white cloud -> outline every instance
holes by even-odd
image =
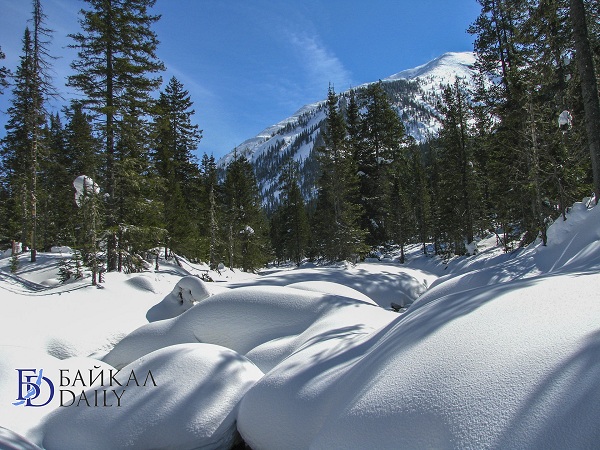
[[[353,84],[351,73],[346,69],[341,61],[327,48],[321,43],[319,37],[295,34],[290,34],[289,38],[299,57],[308,77],[308,87],[311,91],[316,89],[320,94],[325,93],[330,82],[336,86],[336,90],[341,91],[347,89]]]

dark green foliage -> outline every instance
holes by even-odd
[[[69,84],[84,93],[83,106],[93,113],[98,131],[103,138],[102,147],[104,158],[104,189],[107,194],[106,227],[113,232],[108,239],[108,270],[118,270],[121,251],[118,247],[117,227],[124,203],[122,197],[136,194],[118,183],[129,179],[122,175],[138,172],[135,161],[126,161],[122,155],[135,151],[129,143],[134,135],[130,126],[133,120],[139,123],[152,111],[150,93],[160,85],[160,77],[152,76],[164,68],[155,55],[158,39],[150,27],[159,19],[147,11],[156,3],[152,0],[112,1],[86,0],[90,9],[80,11],[82,32],[71,35],[75,42],[72,46],[78,50],[78,58],[71,65],[76,74],[69,77]],[[131,136],[124,136],[123,132],[129,132]],[[123,146],[119,150],[117,144]],[[116,154],[120,151],[121,157]]]
[[[299,186],[299,173],[298,164],[291,160],[286,163],[279,180],[280,196],[279,206],[271,218],[271,241],[276,256],[279,261],[293,261],[298,267],[306,255],[308,246],[310,230],[304,201]]]
[[[44,92],[36,62],[33,39],[29,29],[25,29],[23,41],[23,52],[15,76],[11,105],[7,110],[8,119],[6,127],[7,133],[2,143],[2,168],[5,188],[10,199],[8,207],[8,220],[5,233],[11,238],[19,240],[23,245],[32,247],[32,259],[36,253],[34,248],[37,198],[38,151],[45,119],[43,110]]]
[[[362,223],[363,228],[368,229],[368,237],[367,242],[372,245],[384,245],[392,236],[392,232],[389,214],[392,209],[392,204],[398,199],[400,184],[394,181],[394,176],[399,175],[395,166],[400,160],[404,158],[402,146],[405,133],[404,127],[397,114],[392,107],[383,87],[383,83],[379,82],[369,86],[364,94],[364,105],[366,112],[362,118],[360,140],[356,154],[360,176],[360,183],[361,201],[364,212]]]
[[[9,266],[10,268],[10,272],[14,274],[15,273],[18,271],[19,265],[18,254],[14,253],[11,256],[10,264]]]
[[[327,119],[325,123],[325,129],[322,133],[324,146],[318,148],[321,173],[318,183],[318,191],[312,231],[316,253],[328,261],[336,261],[348,259],[356,259],[365,251],[364,244],[364,233],[360,227],[361,207],[357,202],[359,189],[356,163],[353,156],[354,152],[349,146],[347,138],[346,122],[338,107],[338,98],[331,86],[328,93],[327,108]]]
[[[237,157],[227,166],[225,181],[223,186],[225,223],[221,229],[226,243],[226,256],[224,260],[228,262],[230,268],[240,267],[245,271],[254,271],[263,266],[268,260],[270,252],[268,242],[268,224],[261,207],[261,202],[252,166],[245,157]]]
[[[194,113],[189,94],[174,76],[160,95],[156,108],[154,123],[154,135],[155,147],[153,158],[157,174],[163,181],[162,191],[163,213],[163,221],[170,237],[168,245],[176,252],[182,253],[191,258],[199,257],[202,253],[202,246],[196,238],[199,233],[199,227],[205,225],[199,222],[201,205],[200,199],[204,197],[200,177],[200,172],[194,152],[201,138],[201,132],[191,119]]]

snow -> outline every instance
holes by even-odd
[[[150,371],[153,377],[143,386],[141,377],[138,386],[133,382],[130,386],[116,388],[122,402],[120,407],[108,408],[67,407],[55,410],[41,425],[44,431],[43,447],[49,449],[78,450],[84,447],[88,449],[155,448],[198,448],[209,449],[230,448],[237,438],[235,423],[238,403],[250,386],[262,377],[262,372],[248,360],[230,349],[206,344],[184,344],[167,347],[154,352],[124,368],[117,378],[125,386],[132,371],[146,377]]]
[[[77,205],[81,206],[83,200],[86,195],[96,194],[100,192],[99,186],[95,183],[93,179],[85,175],[80,175],[73,181],[73,185],[75,189],[75,200]]]
[[[443,260],[418,254],[421,246],[408,246],[405,266],[393,260],[323,267],[306,264],[299,269],[273,268],[258,277],[225,268],[220,272],[207,272],[217,283],[204,282],[197,277],[209,269],[180,259],[181,266],[161,260],[160,269],[132,275],[108,273],[101,288],[90,287],[88,278],[65,285],[53,283],[63,253],[39,253],[36,265],[20,257],[20,270],[12,276],[7,257],[0,261],[0,447],[60,449],[77,448],[230,448],[240,436],[252,448],[278,449],[313,448],[595,448],[600,440],[600,303],[597,289],[600,279],[600,208],[588,208],[585,200],[569,209],[566,222],[559,217],[548,230],[548,246],[539,242],[507,254],[496,246],[494,235],[476,241],[477,255]],[[100,389],[114,389],[124,398],[122,407],[58,406],[56,397],[45,407],[12,406],[18,396],[17,368],[42,369],[48,379],[59,380],[59,371],[120,370],[117,379],[124,383],[132,370],[140,376],[140,386],[108,387],[103,382],[87,388],[88,396]],[[410,305],[404,314],[389,310],[390,302]],[[142,386],[141,381],[150,370],[157,385]]]
[[[169,295],[164,298],[161,302],[151,308],[148,312],[146,316],[150,322],[174,317],[179,315],[193,306],[197,303],[209,297],[211,294],[204,282],[200,278],[193,276],[184,276],[175,286]],[[148,291],[153,289],[146,288]],[[141,278],[140,275],[137,279]]]

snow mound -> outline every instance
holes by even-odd
[[[261,286],[232,289],[209,297],[178,317],[150,323],[141,327],[123,339],[102,359],[114,367],[119,368],[155,350],[180,343],[205,342],[226,347],[247,356],[264,371],[270,369],[311,338],[311,334],[304,334],[322,320],[327,320],[330,315],[337,315],[341,324],[343,316],[350,326],[369,330],[397,317],[368,303],[350,298],[277,286]],[[346,317],[344,311],[353,310],[353,317]],[[370,316],[374,325],[368,322]]]
[[[157,293],[157,288],[153,282],[151,278],[145,275],[136,275],[126,280],[126,283],[131,286],[142,291],[148,291],[153,293]]]
[[[413,309],[382,330],[350,343],[342,336],[305,346],[275,367],[248,392],[242,402],[238,419],[240,433],[252,448],[374,448],[513,448],[593,448],[600,440],[600,431],[596,425],[600,415],[600,309],[597,292],[600,274],[580,276],[566,275],[528,279],[446,295]]]
[[[427,290],[427,285],[433,282],[437,277],[427,272],[394,263],[369,263],[346,267],[324,267],[304,268],[286,271],[275,272],[247,282],[237,282],[234,286],[266,285],[288,286],[295,283],[312,282],[322,282],[335,283],[345,286],[361,293],[383,308],[389,308],[391,301],[403,305],[409,305],[423,293]],[[329,288],[324,289],[329,292]]]
[[[147,319],[151,322],[175,317],[193,307],[193,306],[211,296],[210,292],[207,288],[205,283],[199,278],[195,276],[184,276],[175,286],[170,294],[165,297],[161,302],[151,308],[146,315]]]
[[[124,386],[115,388],[121,399],[121,406],[117,408],[98,408],[76,407],[60,408],[48,416],[43,425],[44,430],[43,447],[48,450],[146,448],[199,448],[206,449],[231,448],[237,439],[235,423],[239,401],[250,387],[263,376],[262,372],[247,359],[233,351],[219,346],[204,344],[186,344],[173,346],[154,352],[124,368],[116,377]],[[140,378],[139,385],[125,386],[132,371]],[[150,380],[142,387],[142,380],[150,371],[156,386]]]
[[[325,281],[308,281],[304,282],[300,282],[289,284],[288,287],[298,289],[342,296],[366,302],[371,304],[376,305],[374,301],[366,295],[353,288],[337,283]]]

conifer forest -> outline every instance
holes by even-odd
[[[163,81],[164,64],[155,56],[160,37],[152,29],[160,17],[151,13],[156,0],[84,0],[79,17],[80,29],[70,31],[71,45],[77,54],[67,80],[53,78],[53,31],[47,25],[42,0],[31,0],[31,20],[23,31],[19,64],[14,70],[3,67],[4,53],[0,50],[0,94],[9,98],[6,129],[0,144],[0,246],[35,255],[54,246],[70,246],[93,273],[95,283],[105,271],[139,272],[157,253],[249,271],[255,271],[269,263],[300,263],[306,259],[328,262],[359,259],[388,248],[403,250],[407,244],[421,244],[425,254],[464,255],[477,237],[492,232],[506,251],[547,238],[546,231],[552,221],[563,220],[568,206],[585,197],[600,198],[600,3],[594,0],[479,0],[480,15],[467,31],[474,36],[475,78],[442,86],[435,101],[440,131],[417,141],[407,131],[405,118],[392,105],[389,85],[379,81],[341,96],[333,85],[323,86],[325,119],[316,130],[312,190],[300,189],[307,170],[291,158],[279,158],[280,174],[273,182],[278,194],[275,202],[266,204],[256,179],[256,168],[239,148],[227,166],[220,166],[213,156],[196,152],[203,133],[195,118],[195,104],[184,84],[175,77]],[[79,94],[58,111],[50,109],[57,85],[65,83]]]

